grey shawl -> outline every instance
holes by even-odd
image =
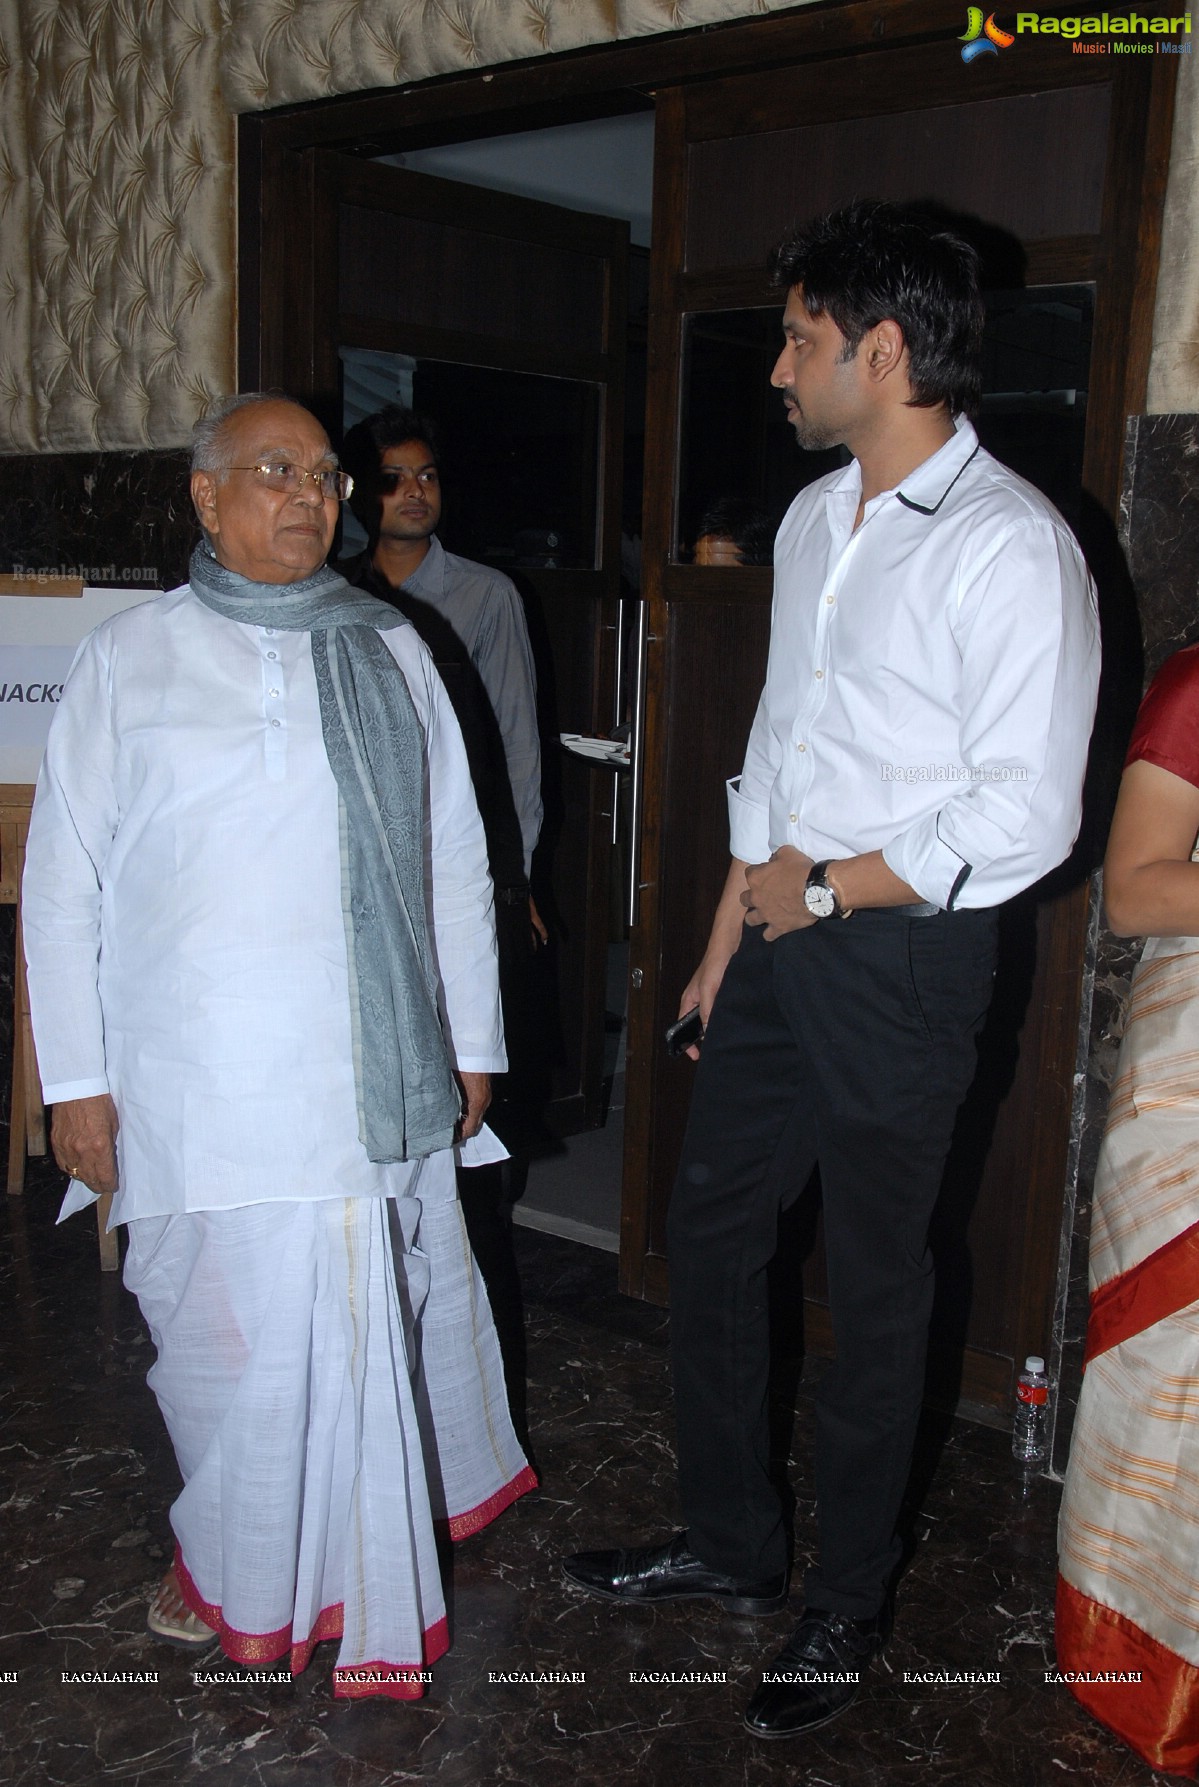
[[[190,566],[190,587],[204,605],[228,619],[290,631],[310,632],[325,750],[339,790],[343,910],[346,930],[360,1137],[371,1160],[383,1163],[414,1159],[450,1145],[461,1108],[441,1027],[425,914],[423,733],[405,679],[377,629],[409,624],[383,601],[353,588],[328,566],[293,584],[256,583],[222,566],[203,544],[195,549]]]

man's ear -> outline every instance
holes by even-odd
[[[868,375],[878,383],[892,376],[906,363],[907,348],[902,329],[893,319],[884,319],[868,330],[860,347]]]
[[[215,535],[219,530],[215,497],[217,479],[213,472],[200,470],[193,473],[190,480],[190,492],[199,522],[207,534]]]

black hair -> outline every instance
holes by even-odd
[[[916,408],[947,404],[952,413],[976,411],[980,395],[979,360],[984,314],[979,284],[980,261],[976,250],[929,208],[860,199],[798,228],[771,253],[770,272],[777,287],[798,288],[810,316],[828,315],[846,339],[846,357],[851,358],[868,330],[887,318],[899,324],[908,351],[911,402]]]
[[[440,469],[437,430],[429,418],[411,409],[397,405],[387,405],[361,420],[348,430],[344,438],[341,455],[342,466],[356,478],[366,479],[377,470],[384,451],[412,440],[421,441],[429,447],[433,462]]]
[[[425,444],[439,473],[441,469],[437,430],[428,417],[406,407],[390,404],[365,417],[345,433],[340,456],[341,467],[353,476],[355,486],[349,502],[353,512],[372,539],[378,526],[379,473],[383,452],[414,440]]]
[[[767,512],[749,499],[733,495],[716,498],[703,512],[696,531],[696,540],[705,536],[731,539],[736,547],[740,563],[747,565],[772,564],[775,526]]]

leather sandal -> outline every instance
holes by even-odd
[[[180,1599],[179,1590],[164,1580],[159,1587],[147,1613],[147,1629],[152,1635],[165,1642],[184,1649],[198,1649],[210,1646],[217,1638],[217,1632],[184,1605],[178,1613],[169,1612],[163,1605],[164,1598],[171,1594]]]

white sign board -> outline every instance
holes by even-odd
[[[155,596],[157,591],[85,588],[82,597],[30,596],[0,596],[0,784],[27,784],[36,781],[50,723],[64,682],[79,644],[102,620]]]

